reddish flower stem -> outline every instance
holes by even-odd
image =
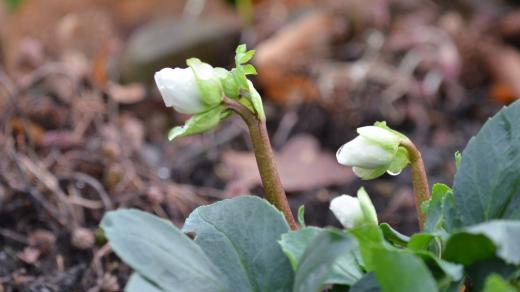
[[[421,154],[417,148],[409,139],[405,139],[399,144],[404,147],[408,151],[409,155],[411,170],[413,188],[415,195],[415,199],[416,209],[418,217],[419,225],[421,232],[423,229],[426,218],[424,213],[421,208],[422,203],[430,199],[429,184]]]
[[[259,119],[256,115],[243,105],[236,101],[229,98],[225,97],[224,102],[228,107],[239,115],[245,122],[248,127],[255,155],[257,164],[266,196],[267,200],[283,213],[288,223],[292,230],[299,229],[291,210],[280,178],[271,146],[266,126],[265,120]]]

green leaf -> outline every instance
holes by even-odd
[[[315,227],[305,227],[295,231],[291,231],[282,235],[281,240],[278,242],[281,246],[283,251],[288,258],[294,271],[296,270],[307,246],[321,233],[322,229]]]
[[[502,259],[507,263],[516,265],[520,264],[520,221],[500,220],[496,220],[468,227],[461,231],[453,234],[447,239],[444,255],[445,258],[450,261],[467,265],[496,256]]]
[[[495,254],[495,247],[492,241],[482,234],[474,234],[463,232],[452,234],[446,244],[443,256],[446,260],[465,265],[471,265],[472,263],[490,258]]]
[[[332,229],[324,229],[306,248],[298,266],[295,276],[293,292],[313,292],[318,291],[326,282],[327,277],[332,269],[338,257],[344,254],[352,252],[356,245],[355,240],[345,233]]]
[[[500,276],[495,274],[494,274],[487,277],[485,285],[483,292],[517,292],[518,290],[514,287],[511,285]]]
[[[380,292],[381,288],[373,272],[371,272],[366,274],[357,282],[350,288],[349,292]]]
[[[428,250],[429,247],[431,242],[436,239],[436,236],[430,233],[417,233],[412,236],[407,244],[407,248],[414,251]]]
[[[438,258],[433,254],[427,250],[407,250],[399,249],[387,243],[385,239],[398,245],[403,246],[410,243],[418,240],[416,234],[409,239],[405,237],[389,227],[388,225],[382,224],[379,229],[368,226],[349,230],[358,240],[365,265],[365,269],[369,272],[375,272],[381,286],[384,291],[398,291],[399,282],[402,280],[405,286],[412,290],[400,290],[403,291],[423,291],[422,289],[418,290],[412,289],[421,282],[415,282],[414,277],[426,281],[426,287],[432,287],[436,290],[435,278],[445,279],[447,277],[447,283],[461,279],[463,274],[463,267],[455,264],[449,263]],[[427,267],[432,268],[436,273],[432,275]],[[409,270],[402,267],[405,263],[409,264]],[[395,266],[391,267],[392,259],[396,259]],[[388,262],[381,260],[387,256]],[[412,273],[415,269],[417,274]]]
[[[387,243],[382,237],[385,232],[385,237],[390,238],[390,241],[402,245],[413,243],[415,235],[410,239],[404,238],[390,229],[386,229],[388,226],[382,224],[381,229],[374,229],[366,226],[362,228],[356,228],[349,231],[355,235],[358,240],[365,264],[365,270],[375,272],[380,284],[384,291],[388,289],[397,289],[398,283],[390,282],[391,275],[384,286],[381,277],[385,277],[385,273],[395,276],[395,281],[399,282],[399,280],[408,281],[406,285],[415,285],[412,278],[404,276],[410,271],[402,270],[399,262],[391,269],[388,262],[387,267],[382,267],[383,263],[380,259],[385,250],[391,254],[387,255],[391,258],[402,258],[406,262],[410,261],[413,267],[418,267],[416,261],[419,260],[429,273],[424,273],[424,269],[418,268],[419,278],[433,279],[435,284],[434,275],[438,278],[443,279],[447,277],[447,285],[452,281],[458,281],[462,276],[462,266],[446,262],[438,258],[427,250],[407,250],[399,249]],[[429,272],[428,267],[437,272],[433,275]],[[391,253],[391,252],[403,253],[401,255]],[[416,291],[415,290],[403,290],[401,291]],[[399,291],[397,290],[387,290],[390,291]],[[411,271],[416,268],[410,268]]]
[[[125,287],[125,292],[163,292],[167,290],[162,290],[153,284],[148,281],[138,274],[137,273],[133,273],[129,279]]]
[[[306,227],[299,230],[290,232],[283,235],[280,244],[284,252],[289,259],[294,270],[297,270],[300,262],[307,248],[321,233],[328,232],[328,230],[315,227]],[[360,279],[362,275],[358,264],[358,256],[353,252],[345,252],[338,256],[331,270],[327,276],[325,283],[330,284],[341,284],[350,285]]]
[[[222,277],[231,287],[230,291],[286,291],[291,289],[293,282],[293,272],[290,264],[277,242],[283,234],[290,230],[282,214],[266,201],[260,198],[252,196],[243,196],[232,199],[220,201],[211,205],[199,207],[189,215],[183,228],[183,232],[192,232],[196,234],[195,241],[205,252],[210,259],[225,273]],[[198,291],[193,289],[185,291]]]
[[[407,245],[408,250],[412,251],[416,255],[420,257],[433,273],[436,278],[441,279],[439,282],[443,283],[449,287],[453,281],[458,281],[462,279],[463,275],[463,266],[445,261],[439,258],[442,252],[442,244],[440,234],[424,233],[415,233],[410,239]],[[448,281],[444,281],[444,277],[448,277]],[[435,255],[437,253],[439,257]]]
[[[378,259],[374,257],[372,250],[375,248],[387,247],[394,248],[385,242],[382,231],[380,230],[379,226],[369,225],[363,225],[349,230],[349,233],[356,237],[362,257],[365,270],[369,272],[373,271],[375,263]]]
[[[171,129],[168,134],[168,138],[170,141],[178,137],[182,137],[187,136],[198,134],[205,132],[215,127],[219,124],[222,119],[226,117],[226,108],[223,106],[218,106],[205,112],[194,115],[182,126],[178,126]]]
[[[516,101],[508,107],[503,108],[494,117],[487,121],[477,135],[471,139],[462,154],[462,161],[454,180],[454,191],[456,203],[459,208],[463,225],[467,226],[494,219],[520,219],[520,101]]]
[[[420,291],[426,292],[431,291],[438,291],[436,283],[431,273],[423,261],[414,255],[403,251],[394,250],[390,250],[383,248],[376,248],[372,250],[373,256],[377,259],[374,263],[374,272],[379,283],[383,291],[387,292]]]
[[[170,222],[139,210],[128,210],[109,211],[102,219],[101,225],[110,243],[112,250],[140,275],[154,285],[165,291],[171,291],[171,287],[175,287],[179,291],[229,291],[227,284],[223,281],[224,275],[221,271],[195,243],[178,229]]]
[[[395,245],[406,246],[408,242],[410,239],[409,237],[400,233],[394,229],[388,224],[386,223],[382,223],[381,225],[380,223],[380,228],[383,234],[384,238]]]
[[[451,188],[444,184],[437,183],[433,185],[431,198],[428,202],[428,207],[426,211],[426,221],[423,229],[427,232],[434,232],[440,230],[445,230],[449,232],[461,226],[460,217],[456,208],[454,195]]]
[[[299,224],[302,228],[306,226],[305,221],[304,215],[305,211],[305,209],[304,205],[302,205],[298,208],[297,219]]]
[[[466,272],[469,279],[475,291],[482,291],[485,285],[485,281],[489,275],[494,274],[499,275],[504,278],[514,277],[514,273],[516,273],[519,267],[509,264],[505,263],[504,261],[498,258],[494,257],[494,258],[482,261],[477,262],[466,268]]]
[[[465,229],[467,232],[475,234],[483,234],[492,240],[497,250],[497,256],[507,262],[516,265],[520,265],[520,221],[496,220],[469,227]]]
[[[460,281],[463,277],[463,272],[464,267],[461,265],[448,262],[441,259],[436,256],[429,251],[421,250],[417,250],[412,252],[414,254],[422,259],[425,264],[429,267],[430,271],[435,272],[434,274],[437,278],[441,278],[448,277],[448,281],[440,281],[445,282],[448,284],[454,281]]]

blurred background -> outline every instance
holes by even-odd
[[[355,136],[355,128],[382,120],[408,135],[421,149],[431,182],[451,183],[456,169],[453,156],[494,112],[520,95],[520,10],[519,1],[463,0],[257,0],[74,0],[1,0],[0,11],[0,291],[120,291],[131,272],[111,252],[97,226],[105,211],[125,206],[148,210],[179,225],[196,206],[247,193],[263,195],[249,138],[242,121],[232,117],[211,133],[167,142],[166,135],[169,129],[189,118],[165,107],[152,81],[153,73],[164,67],[185,66],[185,58],[197,57],[213,65],[231,68],[236,45],[244,43],[257,52],[253,62],[260,74],[252,79],[264,98],[271,139],[293,211],[304,203],[307,225],[338,225],[328,209],[330,199],[342,193],[354,194],[358,187],[365,186],[375,204],[380,218],[407,235],[418,230],[409,171],[397,176],[387,176],[365,183],[354,177],[350,169],[336,164],[335,150]]]

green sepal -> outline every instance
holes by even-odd
[[[383,235],[386,240],[390,242],[394,245],[404,247],[407,245],[410,240],[410,237],[406,236],[407,235],[402,234],[393,228],[387,223],[383,223],[379,225],[379,226]]]
[[[297,219],[299,224],[301,228],[304,228],[306,226],[304,216],[305,211],[305,207],[306,206],[302,205],[298,208],[297,217]]]
[[[390,131],[395,134],[399,136],[399,137],[403,139],[407,139],[409,138],[405,135],[395,130],[394,130],[388,126],[387,127],[386,121],[376,121],[374,124],[374,126]]]
[[[168,138],[170,141],[178,137],[181,137],[193,135],[205,132],[213,128],[218,125],[221,120],[229,116],[229,111],[223,106],[218,106],[210,110],[199,114],[194,115],[182,126],[178,126],[171,129],[168,134]]]
[[[217,67],[214,70],[220,80],[224,93],[227,97],[235,99],[239,97],[240,92],[240,88],[236,81],[236,80],[231,72],[223,68]]]
[[[231,70],[231,73],[234,79],[236,84],[238,84],[239,88],[247,91],[248,89],[248,81],[246,77],[245,73],[241,65],[238,67]]]
[[[454,154],[455,163],[457,170],[460,166],[462,161],[462,156],[461,152],[457,150]]]
[[[388,167],[384,166],[383,167],[372,169],[367,169],[359,167],[353,167],[353,172],[359,177],[363,180],[371,180],[379,177],[385,173]]]
[[[403,147],[399,146],[394,158],[390,164],[387,169],[387,173],[391,175],[398,175],[403,169],[407,167],[410,162],[409,158],[409,154],[407,150]]]
[[[249,110],[252,112],[255,112],[255,110],[251,100],[249,98],[243,97],[239,99],[239,102],[243,105]]]
[[[247,64],[243,66],[243,71],[245,75],[257,75],[257,73],[256,69],[253,65],[249,64]]]
[[[204,103],[211,107],[220,104],[223,98],[224,92],[220,79],[215,73],[214,69],[211,65],[202,62],[196,58],[191,58],[186,61],[187,65],[191,68],[196,78],[198,88],[202,96]]]
[[[369,196],[363,187],[362,187],[358,190],[357,195],[357,197],[359,201],[360,206],[363,213],[364,219],[365,222],[373,225],[377,225],[378,223],[377,214],[373,204]]]
[[[248,86],[249,96],[256,114],[259,119],[265,121],[265,114],[261,97],[257,90],[254,87],[251,81],[247,80]]]

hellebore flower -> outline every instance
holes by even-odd
[[[376,123],[376,126],[367,126],[358,128],[357,131],[359,135],[351,141],[340,147],[336,154],[337,159],[340,164],[353,167],[353,172],[359,177],[366,180],[377,178],[387,172],[394,175],[399,174],[403,168],[409,164],[408,153],[399,143],[407,137],[387,127],[385,123]]]
[[[223,96],[223,90],[219,78],[211,65],[204,63],[197,59],[193,58],[188,60],[189,68],[165,68],[155,73],[154,78],[160,92],[167,107],[172,107],[179,112],[192,115],[207,111],[220,103]]]
[[[377,225],[378,223],[377,215],[374,207],[368,195],[364,189],[360,188],[357,194],[357,198],[347,195],[342,195],[333,199],[330,204],[330,209],[336,217],[345,228],[352,228],[367,224],[372,224]]]

